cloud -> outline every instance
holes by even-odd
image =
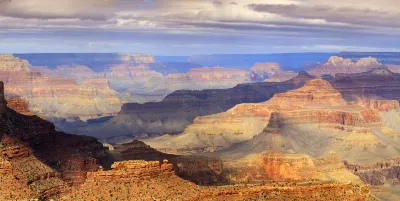
[[[399,18],[400,20],[400,15],[397,11],[381,10],[376,9],[372,8],[366,8],[353,6],[349,7],[341,7],[329,5],[315,5],[293,4],[288,5],[278,4],[250,4],[249,7],[253,10],[260,12],[271,13],[292,18],[316,19],[320,19],[324,20],[328,22],[337,22],[357,25],[380,26],[385,26],[389,27],[394,26],[399,27],[400,25]]]
[[[177,36],[172,41],[176,42],[180,38],[185,38],[190,36],[191,44],[197,44],[210,38],[214,41],[224,41],[229,44],[241,40],[245,42],[241,47],[247,47],[254,46],[253,41],[268,41],[268,46],[275,38],[281,43],[303,43],[294,46],[312,46],[315,40],[338,41],[344,41],[340,44],[332,44],[343,46],[347,43],[351,46],[381,45],[375,39],[392,40],[397,37],[400,30],[400,14],[397,10],[400,5],[400,0],[339,0],[331,1],[309,0],[187,0],[183,1],[173,0],[0,0],[0,37],[9,37],[23,33],[33,36],[50,37],[54,38],[60,36],[73,40],[87,40],[81,44],[104,44],[101,40],[111,37],[119,39],[119,35],[126,35],[139,36],[144,40],[134,42],[155,41],[165,44],[172,42],[162,39]],[[225,41],[228,37],[237,41]],[[358,42],[366,44],[354,44],[353,40]],[[245,41],[252,41],[250,45]],[[149,40],[148,36],[154,37]]]

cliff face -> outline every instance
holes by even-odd
[[[107,156],[102,144],[98,143],[95,138],[67,134],[56,131],[53,124],[36,116],[28,116],[22,115],[6,107],[4,99],[0,109],[0,180],[0,200],[27,199],[34,199],[83,200],[87,199],[122,200],[138,199],[142,200],[167,199],[223,200],[252,199],[310,199],[323,193],[323,197],[336,198],[348,200],[362,200],[368,198],[369,191],[368,187],[349,184],[342,184],[330,182],[313,182],[306,185],[299,183],[291,183],[291,188],[269,185],[259,185],[245,186],[237,185],[220,187],[212,186],[199,186],[179,178],[174,174],[174,166],[163,158],[162,164],[158,161],[123,161],[114,163],[109,171]],[[206,166],[213,170],[218,170],[220,162],[209,162],[195,158],[175,158],[178,172],[184,170],[193,176]],[[137,142],[133,142],[129,144],[121,145],[109,150],[120,152],[114,154],[121,157],[149,156],[153,157],[156,152],[149,147]],[[0,90],[1,97],[4,97],[4,92]],[[207,172],[202,176],[211,176]],[[83,186],[69,187],[78,184]],[[343,190],[350,192],[345,194]],[[276,194],[282,192],[282,196]],[[287,182],[282,185],[287,186]]]
[[[369,189],[366,185],[343,184],[332,182],[324,182],[312,181],[305,184],[300,182],[294,182],[268,183],[264,185],[257,184],[249,185],[209,186],[199,186],[176,177],[172,171],[172,165],[165,160],[160,167],[159,162],[129,161],[118,163],[114,163],[112,171],[100,171],[88,173],[88,181],[80,188],[76,188],[71,192],[60,198],[60,200],[153,200],[157,199],[164,200],[169,200],[173,199],[180,200],[265,200],[321,200],[325,199],[334,200],[366,200],[373,199],[370,195]],[[103,189],[114,189],[109,191]]]
[[[399,104],[395,101],[368,101],[349,103],[344,100],[339,91],[335,89],[326,80],[316,79],[307,82],[303,87],[276,95],[267,102],[256,104],[240,104],[224,113],[196,118],[193,123],[186,128],[184,133],[178,136],[166,136],[144,141],[157,149],[166,151],[175,150],[182,150],[182,154],[192,153],[188,150],[202,148],[206,155],[222,157],[228,163],[224,164],[224,177],[234,182],[268,180],[305,180],[314,179],[331,180],[362,183],[361,179],[370,183],[368,174],[356,174],[365,177],[360,179],[352,174],[353,171],[346,167],[341,161],[346,160],[353,164],[366,165],[379,162],[384,158],[398,157],[399,135],[393,130],[385,125],[382,120],[380,111],[397,109]],[[381,174],[391,178],[392,172],[397,168],[393,168]],[[338,159],[334,160],[328,154],[335,153]],[[280,152],[267,152],[272,150],[277,150]]]
[[[119,111],[121,105],[116,92],[111,89],[106,82],[89,84],[91,81],[86,81],[82,85],[70,78],[46,76],[40,72],[34,71],[26,71],[21,68],[17,71],[12,71],[8,69],[0,70],[0,78],[6,85],[7,94],[19,96],[28,102],[31,111],[42,116],[74,117],[79,116],[85,118],[113,114]],[[10,56],[15,66],[21,64],[17,58]],[[0,60],[0,65],[5,63]]]
[[[399,96],[400,92],[399,86],[400,74],[394,73],[384,66],[379,68],[374,69],[367,72],[351,74],[337,74],[335,78],[331,83],[333,87],[341,92],[345,99],[349,101],[353,101],[358,99],[387,100],[400,100]]]
[[[388,160],[386,161],[382,161],[375,164],[367,165],[362,165],[352,164],[345,161],[346,167],[356,175],[359,176],[362,181],[368,184],[378,186],[386,184],[393,186],[400,184],[400,179],[399,175],[400,171],[400,158]]]
[[[183,156],[163,153],[154,149],[140,141],[135,140],[128,143],[120,144],[114,147],[113,152],[117,160],[135,160],[158,161],[161,163],[166,159],[173,165],[173,169],[176,173],[179,176],[194,183],[203,185],[215,183],[221,181],[222,177],[222,161],[217,158],[212,158],[197,156]]]
[[[158,161],[153,161],[149,162],[137,160],[136,161],[132,160],[132,161],[115,162],[111,167],[111,170],[107,171],[102,170],[94,172],[88,172],[87,175],[88,182],[101,181],[120,181],[127,180],[125,181],[134,180],[139,180],[145,178],[150,178],[158,176],[161,174],[172,175],[174,174],[173,169],[173,165],[168,163],[165,159],[161,166]]]
[[[326,80],[316,79],[307,82],[303,87],[283,93],[277,93],[267,102],[255,104],[240,104],[225,112],[207,116],[198,117],[185,129],[184,133],[177,137],[161,138],[164,140],[149,140],[150,145],[159,148],[192,148],[213,146],[214,150],[217,149],[229,147],[233,144],[249,140],[261,132],[269,125],[279,127],[282,125],[294,123],[299,124],[341,124],[345,126],[358,126],[363,125],[364,121],[360,115],[361,109],[356,112],[346,111],[346,103],[339,92],[333,88]],[[334,107],[345,107],[343,109]]]
[[[15,98],[8,98],[6,99],[7,105],[7,107],[21,114],[29,116],[33,116],[34,114],[30,111],[28,107],[28,103],[24,100],[23,99],[18,97],[13,97]]]
[[[18,113],[15,111],[21,111],[29,113],[24,102],[19,99],[10,99],[9,103],[14,110],[9,109],[4,103],[0,113],[0,159],[1,173],[0,177],[13,183],[21,189],[12,189],[9,194],[2,194],[5,196],[15,196],[39,198],[47,198],[56,196],[69,190],[69,185],[83,183],[86,178],[86,172],[96,170],[101,162],[106,159],[106,153],[101,144],[97,142],[95,138],[67,134],[56,131],[53,124],[36,116],[26,116]],[[4,95],[4,91],[0,89],[0,93]],[[0,199],[7,199],[4,196]],[[4,188],[0,186],[0,191]]]
[[[87,134],[101,138],[113,137],[110,133],[123,135],[130,134],[128,135],[139,136],[146,133],[148,136],[168,133],[173,134],[181,132],[193,121],[195,117],[207,115],[222,112],[227,110],[239,103],[254,102],[261,102],[267,100],[277,93],[300,87],[311,78],[308,74],[302,73],[296,77],[288,81],[280,83],[265,83],[241,84],[229,89],[193,91],[184,90],[176,91],[166,97],[163,101],[159,102],[140,104],[134,103],[124,104],[121,110],[116,117],[110,120],[104,125],[94,125],[88,128],[89,133]]]

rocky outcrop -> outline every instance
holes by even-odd
[[[166,97],[163,101],[159,102],[141,104],[133,103],[123,105],[121,110],[116,117],[101,125],[93,125],[85,130],[87,134],[112,141],[111,137],[117,137],[118,135],[139,136],[146,134],[146,136],[155,136],[166,133],[173,134],[180,133],[198,116],[203,116],[223,112],[240,103],[253,103],[266,101],[276,93],[282,92],[300,87],[306,82],[313,78],[303,72],[296,77],[288,81],[280,83],[265,83],[243,84],[238,85],[233,88],[221,90],[212,90],[192,91],[184,90],[176,91]]]
[[[288,154],[280,153],[275,150],[271,150],[273,151],[266,152],[256,156],[249,156],[245,159],[234,162],[227,167],[226,173],[224,173],[225,177],[232,182],[256,181],[259,180],[265,181],[269,180],[276,181],[292,181],[309,180],[313,178],[316,173],[316,168],[311,158],[306,155],[294,154],[286,153]]]
[[[149,179],[153,177],[157,176],[161,174],[168,174],[172,175],[175,173],[172,171],[173,167],[171,164],[168,164],[168,160],[164,160],[163,164],[160,167],[160,162],[156,161],[149,162],[136,160],[137,161],[130,161],[116,162],[111,166],[112,170],[106,171],[101,170],[96,172],[88,172],[87,174],[88,182],[101,181],[109,181],[134,180]]]
[[[121,182],[115,181],[103,181],[87,182],[80,189],[76,189],[59,200],[126,200],[183,200],[199,200],[203,201],[220,200],[311,200],[332,200],[336,201],[345,200],[351,201],[368,200],[375,200],[370,195],[369,187],[365,185],[347,184],[332,182],[322,182],[318,181],[302,182],[278,182],[262,184],[242,185],[216,186],[198,186],[176,177],[168,175],[161,175],[156,177],[139,181],[135,180]],[[114,189],[109,191],[103,189]]]
[[[34,115],[29,109],[28,103],[24,100],[22,98],[16,97],[11,97],[6,99],[7,105],[7,107],[21,114],[29,116],[33,116]]]
[[[185,179],[201,185],[216,183],[222,181],[222,160],[215,158],[211,157],[193,156],[183,156],[171,154],[167,154],[156,150],[152,148],[144,143],[140,141],[134,140],[134,141],[127,143],[117,145],[113,147],[113,152],[115,156],[118,161],[129,160],[144,160],[149,161],[156,160],[162,163],[166,159],[173,165],[173,169],[177,175]]]

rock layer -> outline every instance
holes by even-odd
[[[183,90],[177,91],[167,96],[164,100],[160,102],[140,104],[134,103],[124,104],[121,110],[116,117],[101,125],[93,125],[83,132],[87,134],[101,138],[118,137],[114,134],[125,135],[131,137],[144,135],[147,136],[158,135],[167,133],[174,134],[182,132],[197,116],[201,116],[223,112],[231,108],[237,104],[246,102],[250,103],[266,101],[276,93],[282,92],[300,87],[307,81],[313,78],[305,73],[300,73],[296,78],[280,83],[264,83],[242,84],[230,89],[193,91]],[[110,135],[112,132],[114,136]]]

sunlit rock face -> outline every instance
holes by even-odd
[[[182,90],[176,91],[170,94],[161,102],[151,102],[143,104],[133,103],[124,104],[121,110],[116,117],[108,121],[104,126],[94,125],[89,128],[87,134],[109,140],[110,138],[128,134],[135,136],[147,135],[147,137],[168,134],[177,134],[181,132],[198,116],[202,116],[219,113],[227,110],[233,107],[237,104],[245,102],[262,102],[272,97],[275,93],[282,92],[300,87],[306,82],[313,78],[305,73],[300,73],[298,76],[288,81],[280,83],[265,83],[239,84],[233,88],[227,89],[204,90],[198,91]]]
[[[276,105],[291,106],[295,105],[300,107],[306,105],[315,105],[336,106],[345,105],[346,103],[342,97],[341,93],[332,87],[328,81],[320,79],[315,79],[317,80],[312,80],[306,83],[304,87],[294,90],[289,91],[285,93],[276,94],[272,99],[268,101],[268,104]]]
[[[71,78],[67,78],[59,76],[45,74],[51,72],[43,72],[43,68],[30,71],[29,64],[9,55],[1,56],[7,58],[5,61],[0,59],[0,65],[7,66],[19,66],[14,68],[4,68],[0,69],[0,79],[5,83],[7,95],[11,97],[18,96],[25,100],[29,105],[30,110],[36,114],[43,116],[67,117],[73,117],[90,118],[107,115],[114,114],[120,110],[121,102],[118,97],[116,92],[110,88],[108,81],[103,78],[92,79],[79,83]]]
[[[171,140],[168,146],[195,147],[208,146],[212,145],[216,148],[221,147],[228,147],[234,143],[242,142],[250,139],[261,132],[271,122],[271,118],[279,118],[279,121],[283,121],[305,123],[332,123],[355,124],[359,122],[357,114],[353,115],[350,113],[346,114],[336,109],[328,110],[332,106],[346,106],[346,103],[339,92],[333,88],[326,80],[316,79],[307,82],[303,87],[283,93],[276,93],[269,101],[262,103],[239,104],[226,112],[207,116],[197,117],[185,130],[183,134]],[[158,148],[168,145],[168,141],[163,144],[153,144]],[[305,107],[309,107],[309,109],[301,109]]]
[[[213,158],[198,156],[183,156],[171,154],[167,154],[154,149],[140,141],[134,140],[127,143],[119,144],[113,147],[113,152],[118,161],[129,160],[147,160],[145,161],[154,160],[159,161],[161,164],[166,159],[173,165],[173,169],[176,173],[179,176],[194,183],[204,185],[210,184],[214,184],[222,181],[222,159],[211,157]]]
[[[0,177],[2,182],[0,182],[1,199],[7,200],[15,198],[20,198],[49,199],[53,197],[69,191],[70,185],[82,184],[86,179],[86,173],[97,169],[100,164],[107,160],[107,155],[101,143],[97,142],[95,138],[67,134],[56,131],[53,124],[37,116],[32,115],[27,107],[26,103],[20,98],[8,98],[7,104],[10,108],[5,105],[1,105],[0,124]],[[6,196],[4,185],[10,185],[11,183],[12,187],[7,189],[8,192]],[[4,97],[4,91],[0,90],[1,97]]]

